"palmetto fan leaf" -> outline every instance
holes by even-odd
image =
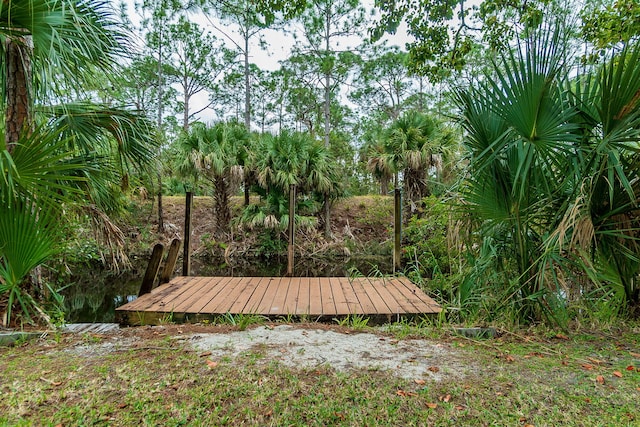
[[[20,285],[29,272],[43,262],[55,252],[55,234],[57,229],[54,225],[57,215],[51,206],[43,209],[31,200],[20,200],[14,199],[0,204],[0,295],[8,295],[7,319],[11,319],[11,313],[14,302],[18,302],[24,314],[28,317],[33,308],[33,300],[21,290]]]
[[[80,187],[86,183],[86,175],[94,171],[94,166],[83,158],[74,158],[67,149],[67,141],[52,133],[48,128],[39,127],[28,137],[23,137],[16,146],[12,155],[5,150],[0,158],[0,165],[3,175],[0,184],[0,201],[8,203],[15,199],[36,197],[40,205],[57,204],[81,193]]]
[[[96,154],[106,155],[117,160],[122,173],[134,167],[140,168],[146,166],[154,154],[157,143],[153,137],[152,124],[140,112],[116,107],[85,102],[75,102],[57,106],[41,107],[40,111],[50,118],[49,125],[52,133],[58,133],[60,137],[68,141],[69,148],[84,154]]]
[[[86,78],[86,73],[94,67],[109,68],[115,64],[118,56],[126,55],[126,37],[114,24],[111,2],[104,0],[8,0],[0,2],[0,53],[4,58],[6,42],[9,38],[18,43],[26,43],[32,52],[32,67],[34,71],[34,92],[37,97],[48,94],[52,89],[56,89],[56,82],[60,81],[77,83],[78,79]],[[0,78],[4,80],[6,74],[4,68]],[[6,65],[3,60],[2,69]]]

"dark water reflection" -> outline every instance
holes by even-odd
[[[79,266],[75,268],[76,273],[72,283],[60,292],[64,296],[65,320],[70,323],[77,322],[113,322],[116,308],[136,298],[146,265],[144,261],[131,270],[119,274],[95,268]],[[297,259],[294,271],[294,276],[311,277],[346,276],[354,274],[370,275],[389,274],[393,271],[390,257],[373,256],[375,257],[328,258]],[[200,260],[192,260],[192,275],[211,276],[234,276],[238,277],[261,276],[281,276],[286,274],[286,258],[271,258],[269,259],[248,259],[237,261],[233,265],[222,262],[204,262]],[[181,274],[179,265],[176,274]]]

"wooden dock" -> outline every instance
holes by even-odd
[[[312,319],[359,315],[374,317],[382,316],[390,321],[408,315],[432,314],[441,312],[440,306],[406,278],[286,277],[186,277],[178,277],[146,294],[116,309],[116,319],[123,324],[157,324],[164,321],[191,322],[210,320],[219,315],[232,314],[256,314],[272,318],[283,317],[307,317]]]

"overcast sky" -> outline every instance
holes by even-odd
[[[257,38],[254,38],[250,51],[250,61],[262,69],[272,71],[276,70],[281,67],[279,62],[288,58],[292,47],[295,42],[293,35],[282,31],[266,30],[261,33],[268,46],[266,51],[259,47]],[[209,30],[218,38],[225,41],[230,49],[235,49],[234,45],[219,31],[213,28],[211,23],[222,29],[237,42],[241,42],[241,37],[232,26],[226,23],[221,23],[215,16],[207,17],[201,14],[193,14],[189,18],[200,25],[205,31]],[[401,27],[396,35],[389,35],[385,38],[388,43],[404,48],[405,43],[409,40],[405,30]],[[192,111],[197,111],[208,103],[208,94],[202,92],[192,98]],[[128,8],[130,19],[135,25],[139,25],[140,18],[134,8],[135,0],[123,0]],[[340,40],[340,49],[346,49],[351,48],[360,44],[362,40],[360,37],[355,36],[347,39]],[[212,110],[205,110],[199,116],[199,120],[208,121],[216,119]],[[365,8],[369,11],[373,5],[373,0],[360,0],[365,4]],[[122,0],[110,0],[116,7]]]

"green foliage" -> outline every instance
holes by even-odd
[[[217,319],[215,323],[229,325],[237,327],[241,331],[247,330],[247,326],[264,324],[268,319],[264,316],[252,314],[236,314],[226,313]]]
[[[347,327],[351,328],[355,330],[361,330],[365,329],[368,325],[369,320],[370,320],[368,316],[364,315],[355,314],[351,314],[346,316],[342,318],[338,318],[332,319],[340,326]]]
[[[31,323],[31,314],[38,311],[32,296],[20,287],[31,270],[38,266],[55,253],[56,229],[53,222],[57,219],[56,212],[51,208],[41,209],[33,202],[17,200],[11,200],[0,205],[0,295],[7,296],[7,322],[11,319],[12,310],[14,303],[19,304],[23,315]]]
[[[393,1],[377,0],[375,5],[381,8],[380,21],[369,31],[374,40],[380,39],[385,32],[394,34],[404,20],[407,24],[407,32],[415,39],[407,44],[409,51],[409,68],[412,73],[424,75],[434,82],[445,80],[452,72],[459,72],[470,65],[469,60],[480,47],[479,43],[483,41],[492,52],[498,52],[506,48],[516,37],[524,37],[539,26],[545,16],[565,16],[567,11],[563,3],[550,0],[484,0],[478,3],[455,0],[426,0],[415,2],[408,0]]]
[[[415,216],[410,219],[408,225],[403,228],[403,253],[405,262],[417,268],[422,276],[432,278],[440,274],[450,275],[455,269],[452,265],[457,257],[456,248],[449,248],[448,233],[449,227],[453,222],[451,206],[434,196],[430,196],[422,200],[424,206],[421,218]]]
[[[623,45],[637,41],[640,36],[640,4],[635,0],[613,0],[597,1],[591,0],[586,3],[586,7],[581,11],[582,29],[583,37],[589,42],[594,44],[599,49],[604,49]]]
[[[488,271],[503,277],[494,279],[495,283],[502,283],[497,302],[509,308],[518,318],[530,320],[544,316],[555,322],[564,323],[568,295],[580,297],[590,290],[589,281],[613,290],[611,303],[635,307],[638,302],[636,279],[638,272],[636,230],[637,187],[631,177],[637,174],[637,149],[634,145],[640,135],[640,114],[636,100],[640,85],[639,48],[635,46],[624,50],[600,67],[577,76],[567,66],[566,29],[559,24],[542,27],[515,52],[504,54],[492,73],[472,89],[459,94],[459,104],[463,112],[463,124],[468,134],[465,144],[470,156],[469,179],[462,188],[466,209],[478,222],[482,249],[472,268],[476,279],[469,283],[470,290],[489,282],[481,276]],[[590,279],[585,281],[579,271]]]
[[[95,75],[116,70],[119,59],[126,54],[126,37],[115,21],[107,2],[96,0],[79,1],[13,0],[0,3],[0,54],[4,57],[15,51],[21,58],[19,65],[7,66],[8,61],[3,61],[0,76],[3,94],[1,108],[5,125],[2,132],[5,145],[0,153],[0,212],[2,216],[0,247],[1,293],[9,298],[8,316],[16,300],[27,318],[33,311],[50,324],[49,318],[35,302],[33,292],[25,283],[28,272],[46,260],[61,239],[58,223],[68,220],[79,205],[94,213],[94,224],[112,225],[104,213],[116,211],[121,201],[114,190],[116,184],[125,187],[134,168],[145,166],[151,157],[153,146],[147,121],[137,113],[128,109],[88,102],[93,97],[85,92],[85,86]],[[46,286],[35,282],[35,288]]]
[[[259,232],[256,250],[256,256],[268,258],[279,256],[287,251],[287,241],[282,239],[281,234],[268,229]]]

